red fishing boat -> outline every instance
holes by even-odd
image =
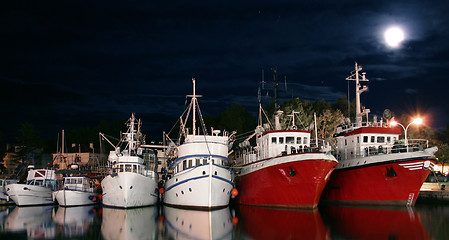
[[[262,107],[259,103],[259,123],[253,134],[240,144],[240,147],[236,154],[236,168],[238,172],[235,182],[239,193],[236,198],[236,202],[240,204],[251,205],[277,207],[302,208],[316,208],[323,190],[331,174],[338,162],[332,154],[330,145],[318,140],[311,141],[311,131],[298,130],[295,124],[295,112],[290,115],[292,120],[286,129],[281,128],[280,119],[281,111],[276,112],[274,128],[270,123],[262,124]],[[251,144],[251,140],[254,136],[255,140]],[[278,109],[276,101],[275,103],[276,109]]]
[[[413,140],[407,139],[407,130],[410,125],[419,123],[418,118],[405,127],[399,123],[404,129],[406,139],[400,140],[401,129],[394,126],[399,125],[391,117],[391,112],[385,111],[381,120],[377,121],[375,116],[371,122],[367,121],[369,109],[360,109],[360,94],[368,88],[366,86],[362,87],[360,82],[366,82],[365,73],[359,74],[362,68],[356,64],[354,73],[347,80],[356,80],[356,120],[354,124],[347,119],[345,123],[338,127],[336,132],[337,148],[337,156],[339,163],[326,186],[322,198],[323,202],[350,204],[402,205],[413,206],[418,196],[420,188],[435,164],[434,153],[438,151],[436,147],[429,147],[427,140]],[[361,122],[364,115],[366,121]]]

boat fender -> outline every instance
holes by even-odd
[[[159,188],[159,192],[161,195],[164,194],[165,190],[164,188]]]
[[[238,191],[235,187],[231,192],[232,196],[236,197],[238,195]]]

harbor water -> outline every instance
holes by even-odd
[[[16,206],[2,207],[0,214],[0,239],[449,239],[449,205],[442,204],[419,203],[414,207],[365,207],[343,206],[322,206],[314,210],[297,210],[275,209],[244,206],[233,206],[222,209],[210,211],[205,211],[181,209],[164,206],[157,206],[129,209],[102,208],[101,206],[88,206],[64,208],[56,206],[14,207]]]

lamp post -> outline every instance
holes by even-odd
[[[395,126],[398,125],[402,127],[404,131],[405,142],[407,150],[408,153],[409,149],[407,136],[407,133],[408,129],[411,124],[419,125],[422,124],[423,121],[422,118],[418,117],[414,119],[405,127],[400,123],[396,121],[392,121],[390,124],[391,126]]]

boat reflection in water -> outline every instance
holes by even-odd
[[[157,239],[157,224],[158,210],[157,206],[152,206],[150,207],[135,208],[127,209],[107,208],[103,208],[103,217],[101,227],[101,232],[104,239]]]
[[[96,209],[92,206],[81,206],[79,207],[59,207],[56,212],[53,216],[53,220],[57,227],[57,236],[70,237],[85,236],[89,228],[94,220],[96,213]]]
[[[232,239],[233,226],[229,207],[216,210],[212,210],[208,211],[204,210],[191,210],[169,207],[165,206],[163,207],[165,226],[165,238],[174,239]]]
[[[318,209],[307,209],[301,210],[274,208],[267,208],[247,206],[239,205],[236,209],[238,212],[239,220],[238,218],[239,225],[246,236],[241,236],[238,238],[263,239],[330,239],[330,234],[325,225]]]
[[[431,239],[430,235],[427,231],[422,223],[420,218],[414,208],[400,207],[381,208],[379,207],[364,208],[360,207],[347,207],[328,206],[321,208],[323,212],[329,217],[332,235],[336,235],[352,239]]]
[[[32,207],[15,207],[13,211],[9,214],[4,223],[5,231],[8,232],[19,233],[26,232],[28,239],[46,239],[55,237],[55,226],[52,220],[52,211],[55,206],[36,206]]]

